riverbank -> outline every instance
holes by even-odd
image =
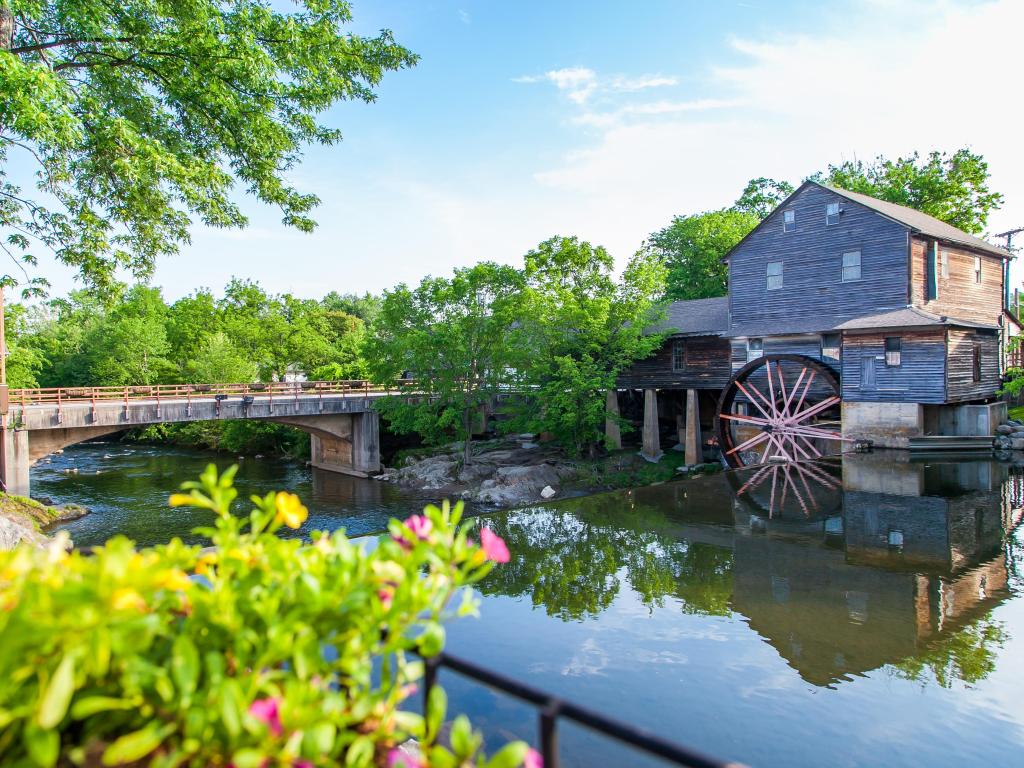
[[[531,502],[648,485],[678,478],[684,461],[681,453],[669,450],[656,462],[650,462],[633,449],[615,451],[593,459],[570,459],[553,443],[537,443],[531,434],[473,442],[473,460],[467,464],[462,460],[462,443],[454,443],[440,448],[420,449],[400,455],[395,468],[387,469],[375,479],[409,489],[433,492],[444,497],[464,499],[475,503],[500,507],[511,507]],[[702,464],[690,469],[686,475],[719,471],[718,464]]]
[[[78,519],[88,514],[88,509],[80,505],[51,506],[30,498],[0,492],[0,549],[11,549],[22,541],[41,546],[48,540],[45,532],[49,528]]]

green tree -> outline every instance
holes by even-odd
[[[353,16],[346,0],[298,0],[294,10],[280,11],[271,0],[166,2],[89,0],[0,0],[0,228],[8,232],[4,246],[18,249],[31,262],[42,247],[95,283],[108,283],[119,266],[146,276],[159,256],[174,253],[188,238],[192,217],[215,227],[242,227],[247,221],[232,196],[235,185],[281,211],[284,224],[310,232],[316,196],[298,191],[285,180],[308,143],[331,145],[342,138],[338,129],[324,125],[318,117],[339,100],[372,101],[383,73],[413,65],[417,57],[396,43],[388,30],[369,38],[347,31]],[[38,171],[38,190],[25,189],[8,179],[6,161],[12,149]]]
[[[24,306],[17,304],[9,304],[4,307],[5,317],[7,358],[6,363],[7,381],[10,386],[17,388],[30,388],[39,386],[38,375],[45,362],[40,350],[32,345],[27,319],[28,313]]]
[[[1003,201],[1002,194],[990,190],[988,164],[981,155],[964,148],[950,154],[933,150],[923,159],[916,153],[893,161],[879,156],[871,164],[856,160],[828,166],[826,171],[810,178],[824,183],[916,209],[969,233],[976,234],[983,232],[990,212],[999,208]]]
[[[654,301],[664,292],[665,269],[659,259],[643,251],[632,258],[619,281],[614,278],[614,261],[605,249],[571,237],[552,237],[525,256],[525,286],[517,307],[518,322],[514,334],[518,370],[523,384],[536,393],[536,398],[526,398],[510,426],[523,430],[552,433],[569,450],[576,454],[595,449],[605,417],[605,392],[614,386],[618,374],[633,362],[647,356],[660,346],[662,336],[644,332],[660,316]]]
[[[131,289],[123,301],[110,311],[101,323],[95,325],[83,340],[84,352],[88,361],[90,384],[116,386],[156,384],[175,376],[177,371],[166,357],[169,350],[164,323],[167,309],[158,289],[139,285]]]
[[[212,293],[206,289],[201,289],[176,301],[169,307],[166,322],[167,339],[170,346],[169,357],[184,374],[190,362],[195,360],[202,352],[211,334],[218,333],[222,327],[221,315]]]
[[[198,350],[194,358],[189,361],[187,369],[187,380],[192,383],[249,383],[256,380],[258,373],[257,366],[241,354],[223,332],[216,332],[207,336]]]
[[[734,210],[754,215],[759,220],[763,219],[786,198],[795,191],[793,185],[785,181],[778,181],[764,176],[750,180],[733,207]]]
[[[366,357],[371,376],[378,383],[389,384],[402,377],[411,375],[423,397],[408,399],[398,396],[388,398],[381,406],[393,429],[401,433],[417,432],[430,442],[439,442],[453,435],[464,443],[463,459],[466,464],[472,463],[471,443],[475,419],[481,407],[488,403],[508,379],[511,357],[506,338],[514,319],[513,308],[521,286],[521,275],[513,268],[484,261],[469,268],[457,269],[451,278],[426,277],[414,291],[403,284],[385,293],[374,335],[368,340]]]
[[[688,216],[676,216],[669,226],[650,235],[644,247],[645,251],[661,260],[667,269],[665,298],[672,301],[726,296],[728,289],[728,265],[721,259],[756,226],[760,219],[757,214],[743,210],[724,209]]]

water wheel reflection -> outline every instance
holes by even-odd
[[[842,508],[842,481],[835,473],[842,471],[834,464],[794,463],[764,465],[750,473],[728,473],[734,486],[737,500],[753,507],[753,513],[770,518],[780,517],[818,519],[836,514]]]

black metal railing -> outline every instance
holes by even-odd
[[[538,725],[539,745],[545,768],[559,768],[559,757],[557,727],[559,718],[567,719],[617,741],[676,765],[692,768],[740,768],[740,764],[733,762],[723,762],[662,738],[656,735],[559,698],[461,658],[442,653],[425,661],[424,702],[429,701],[430,691],[436,683],[439,670],[445,668],[532,705],[538,709]]]

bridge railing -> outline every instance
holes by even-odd
[[[241,396],[296,397],[304,395],[361,395],[400,393],[415,387],[415,381],[403,379],[386,386],[373,385],[366,380],[316,381],[215,384],[175,384],[163,385],[79,387],[12,389],[9,394],[9,404],[24,407],[38,405],[61,405],[85,402],[95,404],[102,401],[163,400],[216,398],[220,396]]]

